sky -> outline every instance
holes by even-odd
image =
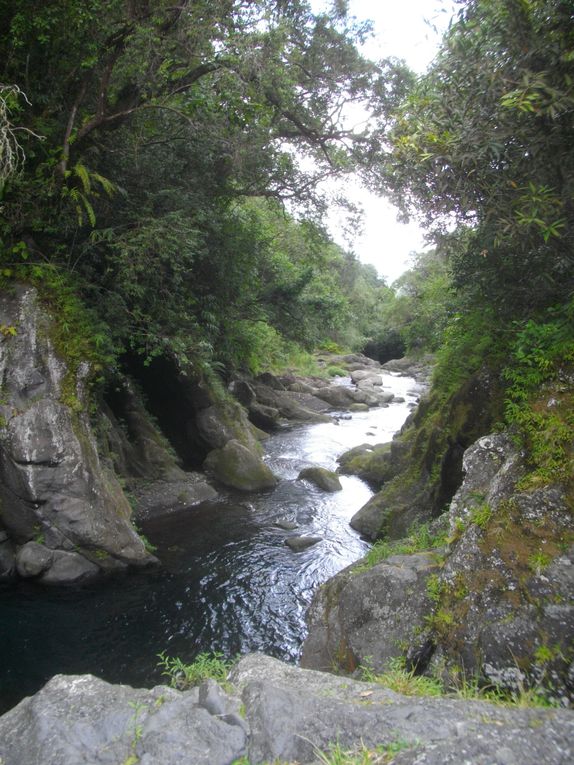
[[[362,50],[363,54],[375,60],[389,56],[401,57],[416,72],[423,73],[436,54],[441,37],[456,9],[454,0],[349,0],[350,14],[361,20],[369,19],[374,22],[374,38],[368,41]],[[424,233],[414,222],[403,224],[398,222],[396,210],[387,201],[368,192],[357,184],[351,184],[346,180],[345,190],[353,200],[360,203],[364,209],[363,234],[350,242],[337,222],[336,214],[331,215],[327,224],[330,233],[337,242],[347,249],[353,250],[362,262],[373,264],[389,285],[409,267],[409,253],[424,250]],[[320,10],[329,5],[328,0],[312,0],[313,9]]]

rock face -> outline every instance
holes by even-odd
[[[4,293],[0,299],[0,325],[14,330],[3,335],[0,342],[0,374],[3,396],[0,411],[3,426],[0,432],[0,522],[14,549],[25,546],[16,556],[14,569],[24,576],[36,576],[42,582],[54,584],[78,581],[100,571],[148,564],[154,560],[129,522],[131,509],[115,477],[100,464],[84,403],[84,381],[88,371],[87,364],[79,364],[77,371],[71,370],[57,353],[50,339],[53,323],[39,304],[37,292],[32,287],[16,286],[11,294]]]
[[[339,573],[320,589],[307,616],[309,634],[304,644],[301,659],[301,666],[326,671],[341,670],[352,673],[359,665],[368,666],[379,672],[387,667],[390,659],[403,656],[405,646],[409,645],[413,659],[415,654],[422,655],[426,649],[424,637],[421,641],[419,635],[424,634],[425,620],[433,605],[426,588],[427,579],[438,570],[436,554],[422,553],[417,555],[397,555],[363,573],[354,565]]]
[[[380,747],[399,752],[392,760],[396,764],[491,763],[531,765],[569,765],[574,755],[574,714],[570,710],[511,709],[480,702],[441,698],[406,697],[378,686],[293,667],[260,654],[243,657],[231,674],[232,689],[226,692],[210,680],[197,689],[183,692],[160,686],[148,691],[113,685],[91,676],[56,676],[41,691],[0,718],[0,758],[9,765],[113,765],[136,762],[145,765],[229,765],[243,757],[252,765],[267,763],[319,763],[319,755],[337,745],[344,750]]]
[[[565,705],[574,702],[573,664],[574,654],[574,529],[568,496],[563,486],[555,485],[526,490],[519,487],[525,472],[524,460],[507,435],[500,433],[481,438],[466,451],[463,462],[465,480],[455,495],[445,518],[451,530],[450,544],[435,567],[432,554],[395,556],[367,571],[346,570],[324,585],[315,596],[309,617],[310,632],[303,649],[303,664],[315,668],[352,670],[370,656],[376,670],[384,671],[389,658],[400,657],[418,670],[442,676],[447,686],[456,684],[461,675],[515,694],[529,687]]]
[[[523,687],[542,687],[547,694],[565,703],[574,701],[574,685],[571,670],[574,654],[574,524],[566,488],[557,484],[524,490],[519,483],[525,472],[523,458],[507,435],[499,433],[479,439],[464,455],[465,480],[452,501],[449,512],[453,542],[440,575],[440,597],[434,619],[437,649],[433,657],[433,666],[442,668],[448,677],[462,665],[469,675],[479,675],[490,683],[516,691]]]

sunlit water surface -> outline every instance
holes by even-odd
[[[276,489],[256,494],[227,494],[217,501],[175,511],[142,524],[144,533],[156,547],[163,568],[146,573],[138,573],[79,588],[40,589],[26,582],[0,590],[0,709],[7,709],[25,695],[35,692],[55,673],[91,673],[111,681],[148,686],[161,680],[156,658],[160,650],[188,661],[202,651],[220,651],[228,657],[255,650],[295,662],[305,635],[305,612],[318,585],[364,554],[369,547],[349,525],[350,518],[373,493],[359,478],[341,476],[343,490],[331,495],[296,477],[303,468],[316,465],[335,470],[338,455],[358,444],[388,442],[404,421],[419,391],[412,378],[384,375],[384,386],[407,401],[328,423],[300,426],[280,431],[265,442],[266,460],[280,480]],[[287,535],[318,535],[322,541],[298,554],[284,545]],[[295,530],[285,531],[274,524],[286,519],[298,524]]]

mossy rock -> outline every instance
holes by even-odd
[[[227,486],[244,491],[256,491],[275,487],[277,479],[267,465],[262,461],[260,457],[236,440],[230,440],[220,449],[216,449],[210,452],[205,460],[204,467],[212,473],[216,479]]]
[[[393,463],[391,451],[391,443],[374,445],[364,444],[349,451],[340,456],[338,460],[340,466],[338,472],[347,475],[355,475],[376,487],[380,487],[396,473],[396,468]]]
[[[342,490],[342,486],[339,478],[337,474],[322,467],[312,467],[303,469],[299,474],[297,479],[302,480],[306,480],[314,484],[325,491],[330,492],[334,492]]]

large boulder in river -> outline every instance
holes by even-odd
[[[337,474],[324,468],[315,466],[303,469],[298,475],[298,479],[302,480],[306,480],[314,484],[325,491],[330,492],[334,492],[342,490],[342,486],[339,478]]]
[[[269,468],[258,455],[236,440],[230,440],[222,448],[211,451],[206,458],[204,465],[207,470],[213,473],[216,479],[227,486],[244,491],[256,491],[273,487],[277,484],[277,479]]]
[[[359,756],[366,748],[376,756],[394,753],[393,761],[402,765],[453,765],[464,762],[476,764],[570,765],[574,756],[574,713],[570,710],[509,708],[480,701],[444,698],[405,696],[377,685],[298,668],[265,656],[252,654],[242,658],[232,671],[226,691],[210,680],[195,689],[180,691],[160,686],[149,690],[113,685],[90,675],[55,677],[40,691],[0,718],[0,759],[8,765],[114,765],[132,763],[147,765],[230,765],[241,760],[256,765],[275,762],[309,765],[324,762],[334,748]]]
[[[0,324],[11,330],[0,337],[0,383],[3,393],[0,414],[3,425],[0,431],[0,524],[16,547],[35,541],[38,547],[26,554],[29,561],[36,551],[43,562],[38,577],[47,583],[63,583],[77,580],[77,573],[81,568],[85,573],[150,564],[153,560],[130,523],[131,508],[112,472],[103,467],[99,459],[87,412],[85,387],[89,369],[87,363],[67,362],[54,346],[55,322],[41,305],[35,288],[15,284],[13,291],[0,296]],[[34,567],[20,565],[19,572],[33,571]],[[64,559],[57,551],[67,553]]]

